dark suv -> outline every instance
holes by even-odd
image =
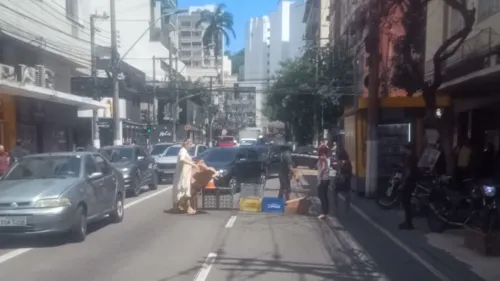
[[[147,153],[146,149],[138,145],[126,145],[124,146],[107,146],[100,149],[99,152],[109,160],[113,166],[119,170],[122,174],[124,179],[125,187],[128,193],[135,197],[139,195],[141,191],[141,186],[148,185],[149,189],[153,190],[157,189],[158,185],[157,172],[155,166],[155,162],[153,157]]]

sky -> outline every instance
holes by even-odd
[[[233,14],[234,18],[234,30],[236,33],[236,39],[232,39],[229,47],[227,48],[232,52],[236,52],[243,48],[245,43],[245,31],[246,25],[250,18],[266,15],[277,9],[278,0],[224,0],[220,1],[208,0],[178,0],[178,4],[179,8],[186,8],[190,6],[202,6],[204,5],[224,3],[227,7],[227,11]]]

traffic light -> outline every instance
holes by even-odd
[[[146,128],[146,132],[147,134],[151,134],[152,130],[152,126],[148,124]]]

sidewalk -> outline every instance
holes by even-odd
[[[391,248],[398,248],[406,252],[413,263],[420,263],[430,271],[434,271],[435,275],[443,275],[441,280],[462,280],[473,281],[477,280],[494,281],[500,280],[500,257],[484,257],[464,246],[460,230],[447,230],[443,234],[429,233],[425,219],[416,218],[415,223],[416,231],[401,231],[397,229],[397,224],[403,220],[403,210],[386,211],[381,209],[371,200],[364,199],[353,194],[350,214],[340,211],[337,217],[342,224],[346,227],[355,238],[363,239],[363,234],[358,232],[367,231],[354,222],[361,220],[366,224],[372,225],[375,231],[381,234],[391,241]],[[304,180],[310,186],[316,186],[316,177],[314,171],[304,171]],[[345,204],[344,200],[339,200],[341,204]],[[365,243],[371,243],[368,239]],[[338,210],[343,210],[343,206]]]

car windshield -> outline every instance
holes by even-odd
[[[80,177],[81,157],[77,155],[73,155],[69,156],[47,156],[31,157],[20,159],[18,163],[12,168],[4,178],[6,180],[38,179],[57,178],[76,178]]]
[[[158,144],[154,146],[151,152],[151,155],[160,155],[164,153],[166,149],[170,147],[172,145],[166,144]]]
[[[169,147],[166,151],[164,155],[165,156],[176,156],[178,155],[181,148],[180,146],[171,146],[173,147]]]
[[[195,156],[196,148],[196,146],[191,146],[193,147],[189,148],[188,152],[190,156]]]
[[[257,140],[241,140],[240,145],[255,145],[257,142]]]
[[[134,149],[132,148],[107,148],[99,150],[101,151],[99,152],[104,156],[111,162],[115,162],[128,161],[133,160],[134,156]]]
[[[215,162],[228,163],[233,161],[236,157],[238,150],[236,149],[232,149],[216,148],[207,151],[202,154],[202,159],[206,162]]]

